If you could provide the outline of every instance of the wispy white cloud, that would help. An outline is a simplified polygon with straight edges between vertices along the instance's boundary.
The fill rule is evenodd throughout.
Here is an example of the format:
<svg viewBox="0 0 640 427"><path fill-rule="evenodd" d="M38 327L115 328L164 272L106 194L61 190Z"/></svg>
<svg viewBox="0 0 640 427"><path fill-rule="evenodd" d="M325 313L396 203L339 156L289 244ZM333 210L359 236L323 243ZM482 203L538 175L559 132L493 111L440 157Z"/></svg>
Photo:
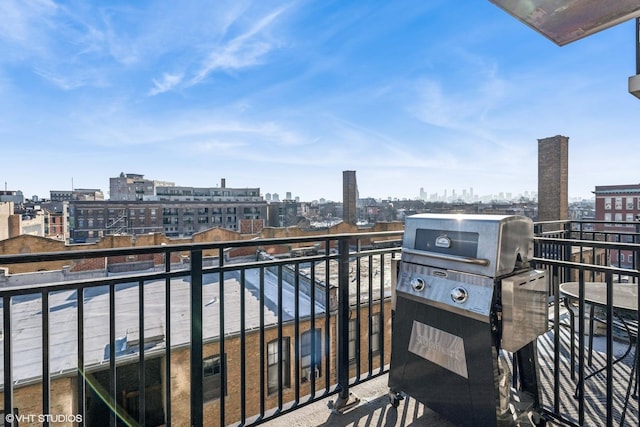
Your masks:
<svg viewBox="0 0 640 427"><path fill-rule="evenodd" d="M273 44L264 33L287 8L283 7L270 13L259 20L247 31L236 37L228 43L224 45L214 47L209 55L195 75L191 80L192 85L197 84L207 77L211 73L217 70L234 70L256 65L261 61L265 54L271 51Z"/></svg>
<svg viewBox="0 0 640 427"><path fill-rule="evenodd" d="M164 73L161 80L153 79L154 87L150 90L149 94L152 96L169 91L181 83L183 79L183 75L179 74L172 74Z"/></svg>
<svg viewBox="0 0 640 427"><path fill-rule="evenodd" d="M50 37L50 32L56 29L56 19L59 9L53 1L43 0L28 2L17 0L0 1L0 52L0 66L7 64L20 64L34 62L44 64L51 58L51 50L54 44Z"/></svg>

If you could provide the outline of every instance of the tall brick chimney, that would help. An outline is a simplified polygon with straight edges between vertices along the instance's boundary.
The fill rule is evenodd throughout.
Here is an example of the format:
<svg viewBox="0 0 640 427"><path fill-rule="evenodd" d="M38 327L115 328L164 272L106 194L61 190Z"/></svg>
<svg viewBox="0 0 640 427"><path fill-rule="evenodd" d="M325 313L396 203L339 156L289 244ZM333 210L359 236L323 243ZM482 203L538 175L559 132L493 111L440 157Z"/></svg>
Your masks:
<svg viewBox="0 0 640 427"><path fill-rule="evenodd" d="M343 221L346 223L355 225L357 220L356 206L358 194L357 190L356 171L351 171L343 171Z"/></svg>
<svg viewBox="0 0 640 427"><path fill-rule="evenodd" d="M568 144L569 138L561 135L538 140L538 221L543 221L568 220Z"/></svg>

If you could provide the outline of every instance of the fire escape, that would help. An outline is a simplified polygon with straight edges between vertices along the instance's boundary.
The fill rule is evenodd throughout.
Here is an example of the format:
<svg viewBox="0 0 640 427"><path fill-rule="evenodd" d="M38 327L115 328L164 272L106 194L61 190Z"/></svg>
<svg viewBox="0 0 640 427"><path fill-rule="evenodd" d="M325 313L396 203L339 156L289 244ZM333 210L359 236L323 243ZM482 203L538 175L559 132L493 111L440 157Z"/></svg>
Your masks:
<svg viewBox="0 0 640 427"><path fill-rule="evenodd" d="M128 234L128 223L126 213L123 209L119 216L112 222L106 226L106 235L113 235Z"/></svg>

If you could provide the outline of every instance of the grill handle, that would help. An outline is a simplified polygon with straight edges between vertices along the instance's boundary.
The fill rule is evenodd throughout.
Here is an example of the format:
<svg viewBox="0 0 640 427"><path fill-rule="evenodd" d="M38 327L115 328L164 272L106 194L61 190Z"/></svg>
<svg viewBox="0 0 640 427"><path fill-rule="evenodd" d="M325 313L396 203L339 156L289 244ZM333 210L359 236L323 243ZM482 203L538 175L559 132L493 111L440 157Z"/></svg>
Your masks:
<svg viewBox="0 0 640 427"><path fill-rule="evenodd" d="M472 258L456 256L449 255L445 255L429 252L404 248L403 247L402 252L412 255L424 256L440 260L459 262L463 263L484 266L488 266L490 262L489 260L485 259Z"/></svg>

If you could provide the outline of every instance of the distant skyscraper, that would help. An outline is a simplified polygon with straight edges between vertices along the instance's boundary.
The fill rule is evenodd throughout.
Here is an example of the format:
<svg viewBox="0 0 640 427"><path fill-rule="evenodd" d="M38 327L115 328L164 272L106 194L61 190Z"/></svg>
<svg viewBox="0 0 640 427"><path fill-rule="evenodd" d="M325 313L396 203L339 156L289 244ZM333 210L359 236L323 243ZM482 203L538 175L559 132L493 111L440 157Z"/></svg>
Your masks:
<svg viewBox="0 0 640 427"><path fill-rule="evenodd" d="M343 171L343 222L350 224L356 224L357 219L356 206L358 195L356 177L356 171Z"/></svg>
<svg viewBox="0 0 640 427"><path fill-rule="evenodd" d="M271 201L272 198L271 193L266 193L265 196L264 195L266 201Z"/></svg>
<svg viewBox="0 0 640 427"><path fill-rule="evenodd" d="M547 221L564 220L568 219L568 137L559 135L538 140L538 221Z"/></svg>
<svg viewBox="0 0 640 427"><path fill-rule="evenodd" d="M292 200L292 193L290 192L286 192L286 200Z"/></svg>

